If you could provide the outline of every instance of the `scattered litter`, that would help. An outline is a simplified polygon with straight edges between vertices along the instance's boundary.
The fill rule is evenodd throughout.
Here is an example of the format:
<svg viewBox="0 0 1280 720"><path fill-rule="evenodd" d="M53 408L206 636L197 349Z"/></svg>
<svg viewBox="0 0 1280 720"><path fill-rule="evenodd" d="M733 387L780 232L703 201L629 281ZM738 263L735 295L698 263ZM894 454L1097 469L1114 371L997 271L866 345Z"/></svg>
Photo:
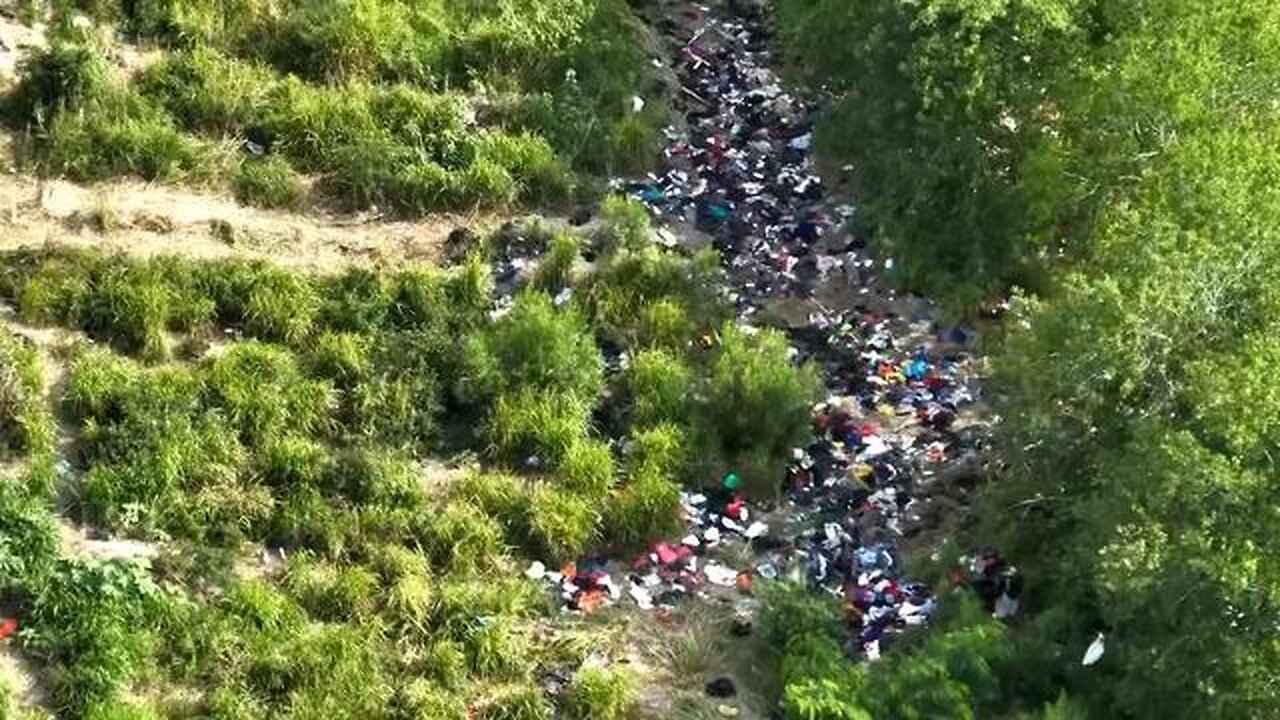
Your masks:
<svg viewBox="0 0 1280 720"><path fill-rule="evenodd" d="M738 576L738 572L732 569L716 563L708 563L704 568L704 572L709 582L722 586L733 586Z"/></svg>
<svg viewBox="0 0 1280 720"><path fill-rule="evenodd" d="M707 696L715 698L728 698L736 696L737 692L736 686L731 678L727 677L719 677L705 684L705 692Z"/></svg>
<svg viewBox="0 0 1280 720"><path fill-rule="evenodd" d="M1097 663L1101 659L1105 652L1105 639L1103 633L1099 633L1087 649L1082 660L1082 666L1091 666Z"/></svg>
<svg viewBox="0 0 1280 720"><path fill-rule="evenodd" d="M580 611L623 599L643 608L668 608L690 597L728 598L740 611L757 578L795 581L841 599L852 648L861 648L864 659L875 660L890 643L885 636L930 622L939 602L933 588L908 578L897 549L901 538L928 528L936 499L948 491L946 479L977 462L981 438L956 422L978 402L972 381L976 373L967 353L977 339L969 329L911 320L922 315L899 305L908 301L883 288L879 275L894 268L892 258L875 258L851 229L857 208L829 200L810 153L814 142L811 106L785 91L770 68L764 19L710 11L674 62L687 122L666 128L663 168L643 177L615 180L612 186L644 203L656 221L656 242L675 251L692 251L709 241L723 260L729 299L746 334L771 326L787 329L794 359L817 365L830 395L813 409L812 440L794 450L784 476L772 479L784 499L776 508L748 503L742 488L772 481L732 468L702 492L681 493L685 527L634 558L579 562L574 573L548 574L546 582L559 587L567 610ZM1008 620L1019 612L1022 575L996 554L987 551L958 569L957 584L973 588L994 616ZM493 274L502 288L524 275L527 258L514 254L497 259ZM714 349L720 339L709 333L698 345ZM721 716L737 716L737 707L720 705ZM743 620L743 634L751 633L750 616Z"/></svg>
<svg viewBox="0 0 1280 720"><path fill-rule="evenodd" d="M639 608L643 610L651 610L654 606L654 602L651 594L647 589L633 584L628 591L629 596L634 600Z"/></svg>

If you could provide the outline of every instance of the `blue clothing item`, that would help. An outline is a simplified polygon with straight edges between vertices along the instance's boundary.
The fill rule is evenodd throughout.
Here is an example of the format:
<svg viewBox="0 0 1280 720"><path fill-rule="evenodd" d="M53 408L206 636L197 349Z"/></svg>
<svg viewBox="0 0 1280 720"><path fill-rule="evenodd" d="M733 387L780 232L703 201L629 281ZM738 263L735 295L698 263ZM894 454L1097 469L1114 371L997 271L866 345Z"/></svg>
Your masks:
<svg viewBox="0 0 1280 720"><path fill-rule="evenodd" d="M886 569L892 565L892 561L891 556L879 545L859 548L857 552L857 561L860 570L865 572L876 569Z"/></svg>
<svg viewBox="0 0 1280 720"><path fill-rule="evenodd" d="M699 206L699 214L703 220L713 222L722 222L729 219L733 213L732 209L728 204L714 203Z"/></svg>
<svg viewBox="0 0 1280 720"><path fill-rule="evenodd" d="M927 376L930 366L927 360L921 358L917 358L907 364L903 374L910 380L922 380Z"/></svg>
<svg viewBox="0 0 1280 720"><path fill-rule="evenodd" d="M640 199L649 204L658 204L666 201L666 195L662 188L655 186L646 186L639 194Z"/></svg>

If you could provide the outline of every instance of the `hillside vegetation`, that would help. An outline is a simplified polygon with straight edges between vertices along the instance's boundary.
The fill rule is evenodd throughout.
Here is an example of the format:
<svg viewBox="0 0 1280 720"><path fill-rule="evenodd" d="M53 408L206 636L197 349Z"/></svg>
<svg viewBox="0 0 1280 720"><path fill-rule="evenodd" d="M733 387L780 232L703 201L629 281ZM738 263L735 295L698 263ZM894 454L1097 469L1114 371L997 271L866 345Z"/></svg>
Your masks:
<svg viewBox="0 0 1280 720"><path fill-rule="evenodd" d="M375 206L409 214L483 206L554 205L592 188L591 177L610 170L639 170L652 162L664 91L644 47L646 32L623 0L404 3L397 0L305 0L296 3L212 2L105 2L27 6L26 12L50 22L50 45L26 57L3 111L11 127L28 133L28 162L40 172L88 181L124 175L231 187L245 203L267 206L295 206L303 199L306 178L317 180L317 195L350 210ZM121 69L110 62L121 37L160 53L146 67Z"/></svg>
<svg viewBox="0 0 1280 720"><path fill-rule="evenodd" d="M784 341L770 331L748 336L725 325L718 345L692 341L718 329L725 313L714 292L718 270L708 257L680 258L653 245L638 207L614 202L612 220L591 237L553 236L537 227L491 238L467 262L447 271L424 268L311 277L261 264L157 258L148 262L67 250L6 255L1 290L24 322L65 327L85 334L48 358L18 337L5 340L4 446L30 463L25 480L3 484L5 593L24 603L23 645L51 667L53 704L67 717L342 717L465 718L543 718L554 708L534 679L549 669L582 667L561 699L560 717L622 718L635 710L636 688L624 666L581 664L590 653L609 653L608 633L545 645L538 624L552 611L542 583L522 575L530 557L568 563L593 548L635 549L678 530L681 483L733 463L761 493L771 493L788 450L774 440L801 433L818 386L811 369L790 367ZM154 577L129 563L93 561L59 551L54 507L113 534L161 543ZM513 242L555 247L506 314L495 317L485 256ZM464 448L477 449L483 466L448 480L425 473L420 460ZM54 418L68 425L75 444L70 468L53 462ZM283 573L252 572L262 546L285 549ZM50 362L67 366L52 411L42 398ZM750 448L783 448L746 457L738 427L723 419L736 417L760 435ZM607 371L602 346L628 354L630 364ZM600 259L589 271L577 253L588 242ZM775 415L779 396L800 410ZM621 454L602 438L629 438Z"/></svg>
<svg viewBox="0 0 1280 720"><path fill-rule="evenodd" d="M797 641L787 696L799 718L990 717L1002 712L1033 712L1033 717L1269 717L1280 713L1280 639L1274 622L1280 610L1275 407L1268 374L1280 337L1275 276L1280 267L1277 125L1280 10L1274 3L1118 0L896 1L783 0L779 5L783 34L801 72L839 94L818 135L830 163L853 163L853 181L876 239L901 260L901 280L971 310L1013 286L1021 288L993 361L1004 470L987 493L982 536L1010 552L1027 574L1031 617L1012 633L972 619L921 646L890 681L868 687L861 672L816 663L822 648ZM1105 634L1105 660L1094 668L1076 660L1099 632Z"/></svg>

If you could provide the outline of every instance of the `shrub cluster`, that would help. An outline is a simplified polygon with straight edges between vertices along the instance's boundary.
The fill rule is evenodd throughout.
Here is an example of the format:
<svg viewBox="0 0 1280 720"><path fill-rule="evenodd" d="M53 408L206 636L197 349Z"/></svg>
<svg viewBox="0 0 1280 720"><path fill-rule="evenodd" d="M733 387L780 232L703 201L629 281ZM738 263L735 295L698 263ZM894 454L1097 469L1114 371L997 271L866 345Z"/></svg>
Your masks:
<svg viewBox="0 0 1280 720"><path fill-rule="evenodd" d="M649 75L638 26L624 0L566 3L537 0L487 6L468 3L419 7L396 0L294 3L274 13L259 3L102 2L76 8L166 44L165 57L124 86L114 80L94 32L68 31L23 61L17 90L3 104L9 123L35 132L37 156L45 171L90 181L127 173L162 180L227 181L244 203L285 208L301 201L298 172L319 175L319 188L348 208L382 207L413 214L457 208L555 203L567 199L576 185L570 167L599 172L615 166L642 170L656 155L656 129L665 121L659 103L642 115L631 114L629 98ZM218 141L230 136L268 157L233 160ZM516 108L548 103L543 112L509 111L505 101L480 99L472 110L455 87L474 97L516 97ZM70 6L59 5L53 14L69 26Z"/></svg>
<svg viewBox="0 0 1280 720"><path fill-rule="evenodd" d="M619 205L600 269L573 268L582 239L538 233L561 254L559 267L531 277L504 313L492 312L491 283L479 256L445 272L414 267L393 272L358 269L319 278L262 263L135 259L78 251L15 251L1 258L0 291L25 321L78 328L97 341L73 346L60 406L75 435L70 478L54 471L48 454L36 453L16 526L51 516L36 499L60 489L82 521L109 532L163 542L175 552L160 556L156 571L177 594L128 583L105 610L85 602L64 607L105 623L102 638L31 633L30 646L67 673L59 700L85 716L260 716L448 717L468 709L482 717L629 717L635 690L620 668L582 667L563 696L550 699L535 682L538 669L578 666L584 658L534 643L531 621L545 611L545 589L518 572L531 558L570 563L605 545L640 546L678 531L680 485L700 482L693 443L727 463L735 448L723 442L780 393L803 390L810 371L791 367L779 339L722 332L730 340L719 350L691 340L722 317L712 288L683 289L678 280L703 272L705 259L685 259L654 248L643 227L624 228L628 206ZM41 587L69 593L73 583L125 583L133 569L70 564L35 538L21 547L0 543L0 562L17 596L31 599L43 628L64 622L62 601L40 600ZM48 418L36 352L16 339L0 347L11 368L6 439L14 451L41 450ZM590 298L611 295L639 303L654 297L691 318L662 340L634 330L636 318L603 319ZM440 487L416 460L440 443L479 449L484 468ZM152 695L122 699L142 668L150 686L205 689L162 704ZM284 550L283 568L259 572L236 551L246 542ZM621 266L640 256L662 291L648 294ZM799 417L797 429L759 431L750 442L779 445L808 423ZM740 419L723 432L701 427L718 413ZM768 373L753 363L753 342L765 350ZM604 349L634 358L608 369Z"/></svg>

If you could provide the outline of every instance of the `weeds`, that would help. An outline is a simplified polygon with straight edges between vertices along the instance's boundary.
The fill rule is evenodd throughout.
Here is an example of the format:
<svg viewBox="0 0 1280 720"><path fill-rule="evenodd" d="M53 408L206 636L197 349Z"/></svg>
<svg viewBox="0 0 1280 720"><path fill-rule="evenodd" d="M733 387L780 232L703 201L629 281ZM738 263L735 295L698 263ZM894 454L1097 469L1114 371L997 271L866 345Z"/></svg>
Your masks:
<svg viewBox="0 0 1280 720"><path fill-rule="evenodd" d="M670 536L675 533L679 526L680 485L653 470L632 475L626 484L614 494L605 513L605 524L611 541L625 547L640 547L655 539Z"/></svg>
<svg viewBox="0 0 1280 720"><path fill-rule="evenodd" d="M749 456L760 471L746 476L747 489L759 496L768 497L778 492L776 479L780 477L790 449L803 437L812 404L817 400L821 389L816 370L810 366L795 367L790 360L790 350L784 336L772 329L749 334L727 323L722 330L722 347L714 367L707 411L717 420L703 424L716 432L721 448L729 456Z"/></svg>
<svg viewBox="0 0 1280 720"><path fill-rule="evenodd" d="M44 400L44 375L39 353L33 345L17 336L0 336L0 445L6 453L20 455L46 452L52 449L54 438L53 418Z"/></svg>
<svg viewBox="0 0 1280 720"><path fill-rule="evenodd" d="M405 690L402 704L407 708L408 716L414 720L465 720L468 714L466 702L456 694L427 680L418 679L411 682Z"/></svg>
<svg viewBox="0 0 1280 720"><path fill-rule="evenodd" d="M621 0L568 4L529 0L512 5L432 4L420 7L387 0L304 1L273 9L244 0L225 3L149 0L141 4L100 0L76 8L133 34L160 41L168 52L126 87L111 80L102 51L68 23L70 13L59 7L60 40L22 64L19 89L4 107L11 126L40 128L36 153L46 171L92 181L123 173L164 180L228 181L242 201L269 207L290 207L297 201L295 172L321 175L320 188L351 208L377 206L404 213L523 204L556 204L570 197L579 184L571 168L593 172L615 168L642 171L656 155L655 132L665 121L665 112L629 113L627 100L650 74L631 11ZM223 137L247 138L267 150L273 162L226 164L213 143ZM468 108L459 97L485 95L498 88L515 98L512 109Z"/></svg>
<svg viewBox="0 0 1280 720"><path fill-rule="evenodd" d="M495 325L470 348L470 391L480 398L491 398L509 390L536 388L571 394L587 405L593 404L603 385L603 361L583 318L574 308L557 309L547 295L535 292L519 295L510 313Z"/></svg>
<svg viewBox="0 0 1280 720"><path fill-rule="evenodd" d="M663 350L650 350L637 353L629 370L629 383L632 399L632 415L635 425L642 427L664 422L682 422L687 419L691 401L694 377L692 371L678 356Z"/></svg>
<svg viewBox="0 0 1280 720"><path fill-rule="evenodd" d="M611 448L608 443L592 440L583 440L573 444L566 450L558 468L557 477L561 484L568 489L585 497L597 499L605 497L612 488L615 480L615 465Z"/></svg>
<svg viewBox="0 0 1280 720"><path fill-rule="evenodd" d="M632 677L623 669L588 666L578 669L564 703L565 716L576 720L624 720L632 715L637 702L637 695Z"/></svg>
<svg viewBox="0 0 1280 720"><path fill-rule="evenodd" d="M295 208L302 202L305 191L297 175L287 162L277 156L271 156L260 159L248 158L240 162L233 180L233 186L237 199L244 204L267 208Z"/></svg>
<svg viewBox="0 0 1280 720"><path fill-rule="evenodd" d="M538 555L556 563L564 563L582 556L595 540L599 529L600 515L590 500L564 490L543 485L534 489L530 497L529 520L531 539L539 551Z"/></svg>
<svg viewBox="0 0 1280 720"><path fill-rule="evenodd" d="M60 111L67 108L75 108L104 92L108 85L107 69L98 50L83 44L56 43L47 48L34 51L23 60L19 68L20 80L17 88L5 101L4 111L12 123L42 127Z"/></svg>
<svg viewBox="0 0 1280 720"><path fill-rule="evenodd" d="M297 434L305 436L324 429L329 420L334 401L332 388L324 383L305 380L294 357L281 349L255 342L236 343L204 363L202 369L207 401L211 406L221 409L244 443L253 447L262 447L277 437Z"/></svg>
<svg viewBox="0 0 1280 720"><path fill-rule="evenodd" d="M520 460L531 458L536 465L558 466L565 454L585 437L588 427L590 408L574 394L560 394L526 389L513 394L500 396L496 400L488 432L497 455Z"/></svg>
<svg viewBox="0 0 1280 720"><path fill-rule="evenodd" d="M264 263L131 260L94 253L27 251L3 256L0 289L26 320L83 329L104 342L72 353L61 407L74 432L73 483L66 482L49 453L34 451L27 483L0 483L0 565L5 593L26 604L37 581L62 566L44 502L61 488L79 519L104 532L162 540L188 564L162 563L161 576L179 591L111 609L102 638L52 638L45 655L59 671L59 697L78 714L163 712L218 717L449 717L469 711L486 718L630 717L636 693L622 670L587 667L554 703L533 680L541 670L581 661L588 650L542 634L547 588L519 572L534 557L549 563L572 562L599 548L638 547L680 531L680 482L699 483L701 463L749 455L729 437L766 445L804 429L784 426L798 413L777 413L776 393L804 388L805 371L789 366L781 339L726 335L724 349L711 353L689 341L718 314L714 288L685 288L689 279L715 276L653 246L639 224L628 228L623 204L597 266L577 262L582 240L535 228L510 241L548 244L552 254L537 289L520 296L506 316L492 317L492 281L479 254L447 271L419 268L313 277ZM0 347L0 370L9 366L13 381L0 385L6 442L18 453L45 443L23 438L26 407L42 408L43 380L32 369L34 351L16 340ZM438 445L478 450L480 467L459 479L427 484L415 459ZM398 99L396 134L449 126L452 109L426 107L412 94ZM631 358L628 369L607 378L601 345L619 337ZM178 704L148 700L152 689L201 688L203 692ZM286 563L244 561L244 545L284 551ZM573 286L585 304L556 304L547 292ZM210 349L169 361L169 342ZM491 151L518 167L522 149L495 145ZM594 434L597 423L627 440L617 443ZM761 406L776 426L758 427ZM144 671L148 685L129 687Z"/></svg>

